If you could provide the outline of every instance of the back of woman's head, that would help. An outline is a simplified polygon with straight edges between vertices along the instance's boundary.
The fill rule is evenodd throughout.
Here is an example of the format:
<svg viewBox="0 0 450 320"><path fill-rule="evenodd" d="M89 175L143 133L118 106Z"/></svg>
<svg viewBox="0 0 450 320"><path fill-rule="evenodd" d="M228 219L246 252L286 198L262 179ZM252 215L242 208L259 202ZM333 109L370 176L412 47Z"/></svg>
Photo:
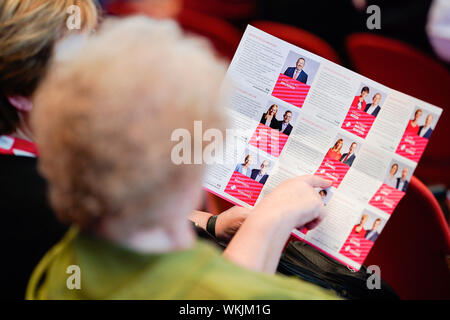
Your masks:
<svg viewBox="0 0 450 320"><path fill-rule="evenodd" d="M186 37L175 23L170 21L155 21L141 17L112 22L106 21L99 32L87 40L72 58L52 64L51 70L39 89L35 98L36 107L32 114L32 123L40 153L41 168L49 183L52 204L61 220L87 228L108 217L123 220L123 229L126 225L125 220L141 227L173 222L182 210L183 203L190 202L183 197L194 188L200 188L201 165L176 165L171 158L175 143L172 138L175 130L183 130L193 137L194 120L202 120L203 131L209 128L223 129L223 119L221 115L219 88L224 76L225 66L215 58L211 48L197 38ZM161 216L162 208L168 205L172 206L175 216ZM184 152L194 155L193 144L190 139Z"/></svg>
<svg viewBox="0 0 450 320"><path fill-rule="evenodd" d="M18 124L19 118L16 110L8 101L9 96L19 96L30 97L37 87L40 79L44 76L55 42L70 31L68 24L71 14L79 14L79 30L76 24L73 32L94 28L97 22L97 10L93 0L2 0L0 4L0 135L14 132ZM73 5L77 6L75 10L71 10Z"/></svg>

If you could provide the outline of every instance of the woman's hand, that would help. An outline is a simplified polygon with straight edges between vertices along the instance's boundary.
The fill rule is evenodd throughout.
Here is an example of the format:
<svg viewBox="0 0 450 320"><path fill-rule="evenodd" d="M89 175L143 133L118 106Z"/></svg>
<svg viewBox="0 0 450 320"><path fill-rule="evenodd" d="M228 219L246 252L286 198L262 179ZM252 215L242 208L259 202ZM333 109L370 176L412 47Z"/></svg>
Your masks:
<svg viewBox="0 0 450 320"><path fill-rule="evenodd" d="M215 228L216 237L221 240L229 241L234 235L238 230L247 217L250 212L250 209L238 206L234 206L218 215Z"/></svg>
<svg viewBox="0 0 450 320"><path fill-rule="evenodd" d="M272 218L278 221L283 221L283 224L288 224L293 228L306 226L309 230L318 225L323 219L325 215L325 208L322 200L319 194L314 188L326 188L331 186L332 182L317 176L311 175L306 175L285 180L269 194L264 198L260 202L254 209L255 213L259 216L263 216Z"/></svg>
<svg viewBox="0 0 450 320"><path fill-rule="evenodd" d="M305 226L309 229L316 227L323 219L325 215L325 209L321 197L314 188L325 188L330 186L332 182L316 176L309 175L292 178L284 181L268 195L261 200L258 205L253 208L251 214L230 242L224 253L224 257L235 263L251 270L263 272L274 273L278 264L282 250L293 228Z"/></svg>
<svg viewBox="0 0 450 320"><path fill-rule="evenodd" d="M228 241L232 238L237 231L245 220L250 212L251 210L243 207L235 206L218 215L216 222L215 229L215 234L217 238L221 240ZM199 227L206 231L207 223L209 219L213 215L209 213L201 211L194 211L190 214L189 219L193 222Z"/></svg>

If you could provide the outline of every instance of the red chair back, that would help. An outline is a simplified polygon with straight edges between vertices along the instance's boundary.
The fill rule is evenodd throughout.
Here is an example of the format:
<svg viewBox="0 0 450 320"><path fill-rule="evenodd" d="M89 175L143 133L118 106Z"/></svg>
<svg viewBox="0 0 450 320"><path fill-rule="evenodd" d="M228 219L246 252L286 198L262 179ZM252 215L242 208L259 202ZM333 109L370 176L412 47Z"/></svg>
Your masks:
<svg viewBox="0 0 450 320"><path fill-rule="evenodd" d="M292 26L270 21L255 21L250 23L253 26L281 39L304 49L336 63L341 65L341 61L335 50L326 42L317 36L299 28Z"/></svg>
<svg viewBox="0 0 450 320"><path fill-rule="evenodd" d="M191 32L207 38L212 44L217 52L222 56L231 61L239 43L241 34L238 30L226 21L193 11L185 9L178 14L177 21L185 31ZM112 2L107 8L108 13L119 16L138 14L151 15L151 3L139 2L134 2L119 1L115 2Z"/></svg>
<svg viewBox="0 0 450 320"><path fill-rule="evenodd" d="M226 21L197 12L185 9L180 14L177 19L181 26L186 30L205 37L211 41L218 53L227 58L231 61L238 46L242 34L240 31Z"/></svg>
<svg viewBox="0 0 450 320"><path fill-rule="evenodd" d="M233 204L209 192L205 192L205 207L206 211L212 214L218 214L232 207L234 205Z"/></svg>
<svg viewBox="0 0 450 320"><path fill-rule="evenodd" d="M450 299L450 271L446 261L450 256L450 232L443 213L437 201L427 187L419 180L413 176L409 184L408 191L401 201L378 238L365 262L365 265L378 265L381 270L381 276L388 284L392 286L402 299Z"/></svg>
<svg viewBox="0 0 450 320"><path fill-rule="evenodd" d="M210 16L226 19L247 19L254 15L256 7L256 1L254 0L187 0L183 0L184 6L187 9L192 10L206 14Z"/></svg>
<svg viewBox="0 0 450 320"><path fill-rule="evenodd" d="M450 74L446 68L434 60L408 45L399 41L376 35L363 33L349 36L346 43L348 53L352 64L357 72L392 88L441 107L444 111L427 147L420 165L414 174L420 178L426 183L445 183L450 186L450 150L448 140L450 136Z"/></svg>

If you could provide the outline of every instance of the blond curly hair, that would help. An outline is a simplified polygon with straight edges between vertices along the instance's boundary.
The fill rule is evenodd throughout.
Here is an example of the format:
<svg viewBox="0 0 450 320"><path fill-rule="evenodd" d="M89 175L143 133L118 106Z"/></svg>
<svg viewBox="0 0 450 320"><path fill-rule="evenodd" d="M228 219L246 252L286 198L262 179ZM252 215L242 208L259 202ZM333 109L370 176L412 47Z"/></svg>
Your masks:
<svg viewBox="0 0 450 320"><path fill-rule="evenodd" d="M210 46L200 39L185 36L177 25L170 21L155 21L141 16L118 21L105 23L100 32L89 39L72 59L56 63L38 91L32 116L32 122L40 154L40 168L49 183L51 202L61 221L78 224L84 228L95 226L103 217L112 216L142 226L160 224L171 219L158 215L159 209L169 202L175 204L179 199L174 195L192 187L195 181L200 181L203 168L198 165L176 165L171 162L171 151L174 144L170 139L174 129L185 128L192 133L194 120L202 120L203 129L214 128L223 129L222 99L219 90L225 71L225 65L215 57Z"/></svg>

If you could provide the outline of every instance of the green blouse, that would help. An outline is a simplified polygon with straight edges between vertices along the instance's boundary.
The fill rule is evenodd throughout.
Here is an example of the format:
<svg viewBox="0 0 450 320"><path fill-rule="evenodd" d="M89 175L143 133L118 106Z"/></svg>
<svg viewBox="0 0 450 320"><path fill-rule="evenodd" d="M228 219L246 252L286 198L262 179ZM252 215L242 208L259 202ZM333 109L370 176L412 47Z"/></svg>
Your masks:
<svg viewBox="0 0 450 320"><path fill-rule="evenodd" d="M67 234L62 241L49 251L36 268L29 282L26 295L26 299L338 299L334 293L296 278L253 272L240 267L224 259L219 251L209 244L200 240L189 250L156 254L141 254L96 237L79 232L73 228ZM75 275L67 271L72 264L79 267L80 289L69 289L67 283L71 283Z"/></svg>

